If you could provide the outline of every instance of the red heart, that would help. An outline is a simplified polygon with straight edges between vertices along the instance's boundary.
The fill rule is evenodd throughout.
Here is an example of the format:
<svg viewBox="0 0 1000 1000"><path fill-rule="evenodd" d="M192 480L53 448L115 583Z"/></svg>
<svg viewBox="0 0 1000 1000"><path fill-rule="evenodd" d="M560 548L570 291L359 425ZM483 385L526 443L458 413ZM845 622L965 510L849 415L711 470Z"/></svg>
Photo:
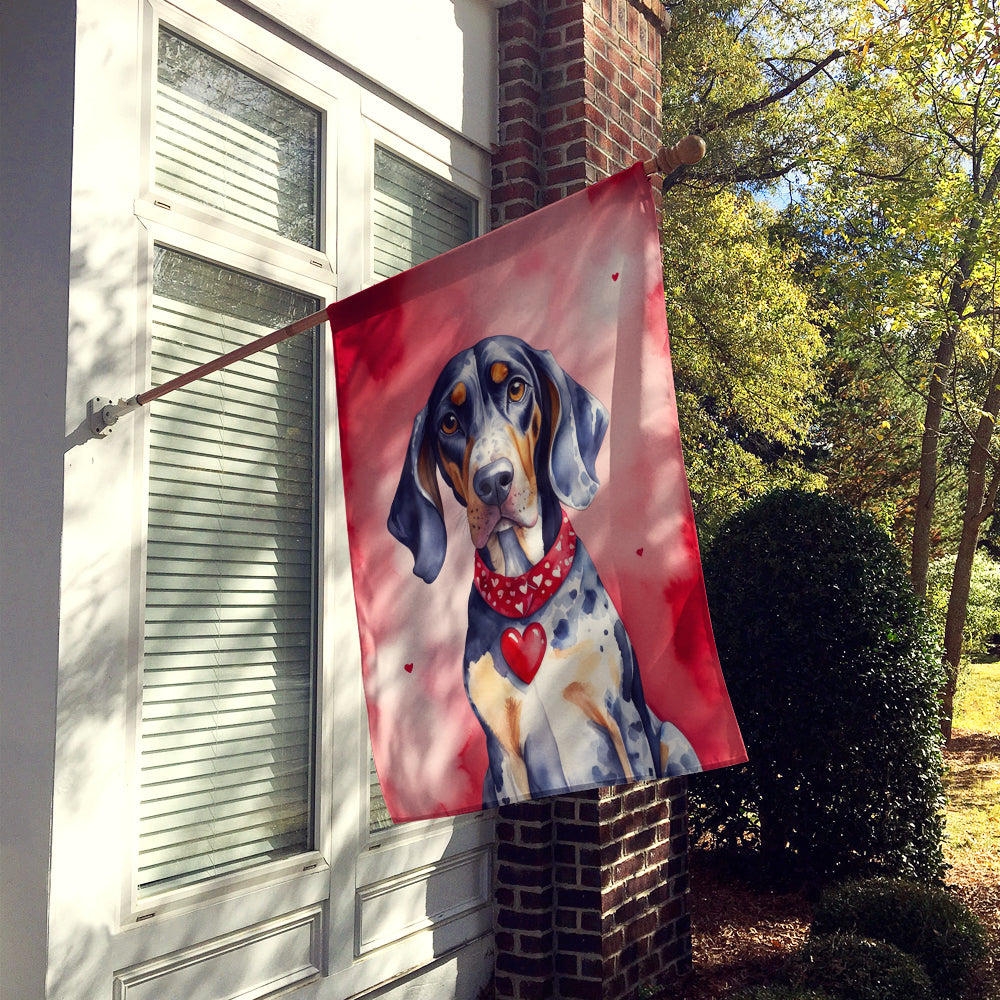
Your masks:
<svg viewBox="0 0 1000 1000"><path fill-rule="evenodd" d="M414 667L414 663L408 663L404 665L404 670L408 673L412 673Z"/></svg>
<svg viewBox="0 0 1000 1000"><path fill-rule="evenodd" d="M613 281L617 281L619 276L619 272L616 272L612 274L612 279Z"/></svg>
<svg viewBox="0 0 1000 1000"><path fill-rule="evenodd" d="M645 548L641 547L636 550L636 554L640 557L642 557L644 549Z"/></svg>
<svg viewBox="0 0 1000 1000"><path fill-rule="evenodd" d="M544 628L538 623L532 623L525 629L523 634L513 628L506 629L501 638L501 652L515 675L525 683L530 683L537 672L544 656L547 643Z"/></svg>

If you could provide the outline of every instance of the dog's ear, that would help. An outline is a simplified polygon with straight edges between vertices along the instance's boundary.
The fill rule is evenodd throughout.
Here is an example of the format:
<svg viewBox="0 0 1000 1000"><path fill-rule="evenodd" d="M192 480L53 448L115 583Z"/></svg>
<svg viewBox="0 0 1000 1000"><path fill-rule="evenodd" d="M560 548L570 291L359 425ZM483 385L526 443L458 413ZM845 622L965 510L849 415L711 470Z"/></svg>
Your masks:
<svg viewBox="0 0 1000 1000"><path fill-rule="evenodd" d="M425 407L415 418L407 456L390 510L387 527L392 535L409 548L414 558L414 574L430 584L438 575L444 562L447 544L447 537L443 515L443 508L431 444L426 434L427 411Z"/></svg>
<svg viewBox="0 0 1000 1000"><path fill-rule="evenodd" d="M561 501L576 509L584 509L591 503L599 486L596 470L596 462L609 422L608 410L596 397L567 374L557 363L549 351L533 351L538 370L548 385L551 402L551 439L549 459L549 472L553 488Z"/></svg>

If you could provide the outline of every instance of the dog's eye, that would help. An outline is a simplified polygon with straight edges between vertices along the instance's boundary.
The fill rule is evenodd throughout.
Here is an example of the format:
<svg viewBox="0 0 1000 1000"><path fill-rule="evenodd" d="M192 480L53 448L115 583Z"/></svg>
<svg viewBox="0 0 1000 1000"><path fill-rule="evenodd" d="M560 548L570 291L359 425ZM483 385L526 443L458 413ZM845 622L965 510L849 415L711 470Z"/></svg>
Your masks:
<svg viewBox="0 0 1000 1000"><path fill-rule="evenodd" d="M519 378L513 378L508 385L508 396L511 401L516 402L520 401L524 396L526 388L526 384L524 380Z"/></svg>
<svg viewBox="0 0 1000 1000"><path fill-rule="evenodd" d="M443 418L441 422L441 430L447 435L453 435L458 429L459 425L456 416L452 413L448 413Z"/></svg>

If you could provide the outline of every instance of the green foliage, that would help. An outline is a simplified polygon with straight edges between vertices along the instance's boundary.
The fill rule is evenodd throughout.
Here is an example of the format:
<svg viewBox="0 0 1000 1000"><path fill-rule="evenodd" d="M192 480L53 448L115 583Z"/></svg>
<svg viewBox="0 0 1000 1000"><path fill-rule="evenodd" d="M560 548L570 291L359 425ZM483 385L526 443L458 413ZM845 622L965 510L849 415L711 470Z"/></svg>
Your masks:
<svg viewBox="0 0 1000 1000"><path fill-rule="evenodd" d="M718 525L745 501L781 485L819 485L804 460L822 386L824 348L815 315L804 289L813 278L796 272L797 244L777 232L775 210L748 194L771 185L801 161L803 136L809 116L810 88L793 88L784 100L760 103L762 97L785 87L831 30L830 6L818 0L748 3L735 0L672 4L672 22L663 65L663 125L665 134L677 137L694 130L709 139L708 155L695 169L678 172L685 182L670 189L663 217L664 277L681 434L700 538L706 542Z"/></svg>
<svg viewBox="0 0 1000 1000"><path fill-rule="evenodd" d="M799 456L815 417L815 399L820 389L824 348L794 274L790 254L768 232L774 213L750 199L723 193L710 198L678 194L663 221L664 275L678 411L690 486L703 539L747 497L756 496L777 485L790 485L807 479ZM711 242L701 238L707 230L715 234Z"/></svg>
<svg viewBox="0 0 1000 1000"><path fill-rule="evenodd" d="M874 873L933 879L942 875L943 798L937 693L941 679L940 663L922 604L913 593L891 540L872 520L833 498L796 490L778 490L740 512L722 528L705 555L705 576L715 633L728 687L751 760L746 765L698 776L690 781L695 834L710 833L721 845L748 851L771 870L819 877Z"/></svg>
<svg viewBox="0 0 1000 1000"><path fill-rule="evenodd" d="M986 652L990 637L1000 633L1000 564L981 548L977 553L974 561L966 619L963 635L963 656L972 657ZM929 569L927 598L932 620L943 636L944 626L955 562L954 557L943 557L933 561Z"/></svg>
<svg viewBox="0 0 1000 1000"><path fill-rule="evenodd" d="M921 962L940 997L956 998L961 996L973 968L987 954L986 935L981 923L963 904L943 888L925 886L899 879L873 879L829 888L824 893L814 913L813 935L850 933L892 944Z"/></svg>
<svg viewBox="0 0 1000 1000"><path fill-rule="evenodd" d="M736 185L756 191L765 190L806 164L812 144L823 131L817 116L824 113L820 95L843 54L836 43L850 16L850 4L820 0L701 0L697 2L671 3L672 27L665 41L663 68L663 124L666 135L679 137L690 130L709 138L709 152L700 165L685 174L689 184L716 192L724 185ZM827 69L824 73L809 72L819 63Z"/></svg>
<svg viewBox="0 0 1000 1000"><path fill-rule="evenodd" d="M728 514L776 485L824 488L874 515L912 554L913 585L922 595L930 556L974 548L980 525L988 531L997 480L994 434L1000 395L1000 74L1000 13L995 0L909 0L905 3L859 0L681 0L670 5L674 24L664 51L663 126L671 140L693 130L709 142L705 160L668 178L664 231L669 315L675 346L679 412L699 531L704 544ZM959 561L946 653L951 672L942 705L946 717L963 619L967 560ZM796 358L795 349L812 333L796 316L821 331L826 344ZM787 206L776 225L763 204ZM776 278L770 300L767 273Z"/></svg>
<svg viewBox="0 0 1000 1000"><path fill-rule="evenodd" d="M823 988L841 1000L935 1000L930 979L919 961L892 945L849 934L835 934L810 938L799 959L794 977L802 986Z"/></svg>

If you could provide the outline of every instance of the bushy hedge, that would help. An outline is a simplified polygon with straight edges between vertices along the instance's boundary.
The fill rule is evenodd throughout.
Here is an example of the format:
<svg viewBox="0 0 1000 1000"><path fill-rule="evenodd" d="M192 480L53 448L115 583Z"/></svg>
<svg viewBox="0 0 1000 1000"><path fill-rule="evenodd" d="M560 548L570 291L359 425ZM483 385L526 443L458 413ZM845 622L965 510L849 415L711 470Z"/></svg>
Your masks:
<svg viewBox="0 0 1000 1000"><path fill-rule="evenodd" d="M741 511L723 526L705 555L705 576L714 627L727 684L751 759L748 765L699 775L690 782L695 833L712 833L722 845L749 848L777 871L793 870L804 876L891 874L931 881L942 874L943 796L937 693L942 681L940 658L921 602L915 597L893 542L869 517L827 496L781 489Z"/></svg>
<svg viewBox="0 0 1000 1000"><path fill-rule="evenodd" d="M815 909L812 933L817 936L847 932L890 943L921 961L940 997L961 998L974 966L987 955L987 940L983 926L968 908L943 888L923 886L901 879L874 879L827 888Z"/></svg>
<svg viewBox="0 0 1000 1000"><path fill-rule="evenodd" d="M799 960L796 979L803 987L824 989L839 1000L934 1000L934 992L929 977L919 961L892 945L848 934L836 934L813 938L807 943Z"/></svg>

